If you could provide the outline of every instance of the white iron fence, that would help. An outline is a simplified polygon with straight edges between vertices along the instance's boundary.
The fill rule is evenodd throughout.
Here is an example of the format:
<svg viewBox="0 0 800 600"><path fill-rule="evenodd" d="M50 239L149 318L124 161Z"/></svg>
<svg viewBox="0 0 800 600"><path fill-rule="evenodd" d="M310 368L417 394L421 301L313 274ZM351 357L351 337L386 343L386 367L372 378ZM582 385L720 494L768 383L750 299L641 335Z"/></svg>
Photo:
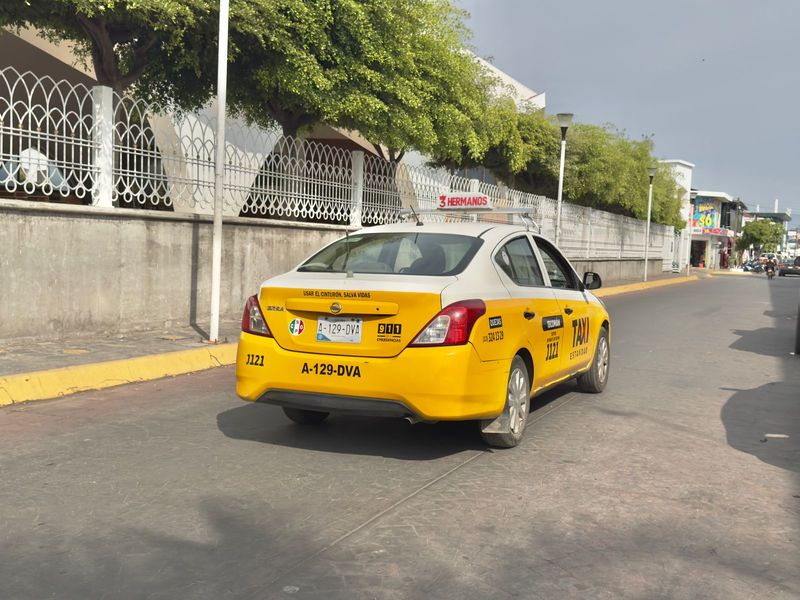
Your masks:
<svg viewBox="0 0 800 600"><path fill-rule="evenodd" d="M174 111L117 94L105 86L87 87L6 68L0 69L0 196L124 208L142 208L204 214L213 213L215 130L214 110L191 113ZM528 208L544 235L555 237L556 203L552 199L453 175L444 170L385 161L374 155L308 139L294 139L229 118L226 128L224 215L363 226L397 221L400 208L433 209L440 194L451 192L478 192L490 196L497 207ZM635 219L563 203L560 245L570 258L641 258L644 254L644 223ZM651 226L650 256L663 258L665 270L671 266L674 246L673 227Z"/></svg>

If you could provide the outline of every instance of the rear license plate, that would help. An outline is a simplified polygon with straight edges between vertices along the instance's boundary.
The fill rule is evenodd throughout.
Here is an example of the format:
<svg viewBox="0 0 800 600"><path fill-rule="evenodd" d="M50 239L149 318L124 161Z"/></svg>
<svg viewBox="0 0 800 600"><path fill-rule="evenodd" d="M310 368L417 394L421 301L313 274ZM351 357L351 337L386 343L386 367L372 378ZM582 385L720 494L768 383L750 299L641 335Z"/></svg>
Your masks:
<svg viewBox="0 0 800 600"><path fill-rule="evenodd" d="M338 317L320 317L317 322L317 331L316 340L319 342L331 342L357 344L361 342L362 332L362 319L358 318Z"/></svg>

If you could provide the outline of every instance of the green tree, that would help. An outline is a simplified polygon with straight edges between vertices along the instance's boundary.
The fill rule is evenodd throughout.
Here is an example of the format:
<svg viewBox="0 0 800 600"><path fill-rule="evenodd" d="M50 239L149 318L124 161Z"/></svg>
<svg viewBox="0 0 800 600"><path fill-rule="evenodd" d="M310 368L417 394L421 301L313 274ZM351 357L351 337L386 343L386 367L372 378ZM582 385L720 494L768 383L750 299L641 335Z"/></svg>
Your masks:
<svg viewBox="0 0 800 600"><path fill-rule="evenodd" d="M784 228L779 224L770 220L762 219L749 222L743 227L742 234L736 243L736 249L742 251L751 247L758 248L763 252L773 252L781 242L784 234Z"/></svg>
<svg viewBox="0 0 800 600"><path fill-rule="evenodd" d="M474 59L464 48L467 32L463 24L464 13L453 8L447 0L397 0L393 1L315 0L300 3L289 1L261 0L249 3L252 14L247 26L237 26L236 44L248 50L240 54L231 66L231 102L242 114L262 125L278 123L286 135L295 135L301 127L320 122L359 131L382 151L388 147L388 158L399 158L404 150L412 148L444 158L457 158L463 151L467 156L480 157L486 152L491 132L482 121L491 103L488 93L492 83Z"/></svg>
<svg viewBox="0 0 800 600"><path fill-rule="evenodd" d="M301 128L320 122L359 131L380 149L388 148L388 158L399 158L406 149L413 148L452 160L462 154L476 159L482 157L502 129L504 109L488 93L493 83L464 45L469 33L464 25L464 12L441 0L231 0L228 97L232 110L261 125L279 124L286 135L296 135ZM122 92L133 85L137 95L190 110L207 102L216 88L217 0L11 0L0 4L0 26L34 26L50 38L76 41L94 65L99 82ZM512 163L519 164L521 143L512 137L507 150Z"/></svg>
<svg viewBox="0 0 800 600"><path fill-rule="evenodd" d="M651 139L631 140L615 128L576 123L568 131L564 184L564 200L573 203L642 219L646 218L649 183L648 168L657 163L658 169L654 179L652 218L654 222L672 225L680 229L686 225L680 215L681 193L666 165L658 164L653 155L653 145ZM541 111L520 113L514 122L523 147L519 154L525 162L522 168L512 164L499 150L503 145L490 147L482 163L504 182L524 190L554 198L557 193L561 134L557 124Z"/></svg>
<svg viewBox="0 0 800 600"><path fill-rule="evenodd" d="M202 20L207 18L216 3L210 0L187 0L167 2L160 0L7 0L0 3L0 25L15 28L33 26L49 39L73 41L94 67L98 83L112 87L118 92L122 92L138 80L153 63L169 59L176 66L184 67L195 62L194 55L182 51L183 38Z"/></svg>

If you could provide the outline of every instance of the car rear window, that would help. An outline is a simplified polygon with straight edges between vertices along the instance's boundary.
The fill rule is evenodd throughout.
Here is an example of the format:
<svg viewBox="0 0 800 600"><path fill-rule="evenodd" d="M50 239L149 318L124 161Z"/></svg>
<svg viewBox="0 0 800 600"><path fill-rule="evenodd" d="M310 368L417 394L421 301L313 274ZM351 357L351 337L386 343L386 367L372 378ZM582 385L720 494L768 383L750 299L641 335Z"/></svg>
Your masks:
<svg viewBox="0 0 800 600"><path fill-rule="evenodd" d="M297 269L302 272L348 272L443 276L458 274L464 270L482 244L482 240L474 237L454 234L396 232L353 235L336 241L310 258Z"/></svg>

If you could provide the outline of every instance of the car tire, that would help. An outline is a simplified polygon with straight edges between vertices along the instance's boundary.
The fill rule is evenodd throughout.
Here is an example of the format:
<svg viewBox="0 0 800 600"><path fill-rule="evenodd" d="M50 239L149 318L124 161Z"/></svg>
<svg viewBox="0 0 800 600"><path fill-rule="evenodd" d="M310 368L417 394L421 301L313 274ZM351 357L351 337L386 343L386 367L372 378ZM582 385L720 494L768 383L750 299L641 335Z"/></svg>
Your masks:
<svg viewBox="0 0 800 600"><path fill-rule="evenodd" d="M512 362L506 389L506 405L504 410L509 412L510 431L501 433L489 433L481 432L482 437L489 446L500 448L511 448L516 446L521 442L527 422L530 408L530 393L531 387L530 378L526 365L520 356L515 356Z"/></svg>
<svg viewBox="0 0 800 600"><path fill-rule="evenodd" d="M283 407L283 411L288 418L294 422L303 425L309 425L318 424L325 420L329 415L330 413L303 409Z"/></svg>
<svg viewBox="0 0 800 600"><path fill-rule="evenodd" d="M599 335L594 357L589 370L579 376L577 381L579 389L584 392L591 393L598 393L602 392L607 383L610 366L610 348L608 340L608 332L606 328L602 327Z"/></svg>

